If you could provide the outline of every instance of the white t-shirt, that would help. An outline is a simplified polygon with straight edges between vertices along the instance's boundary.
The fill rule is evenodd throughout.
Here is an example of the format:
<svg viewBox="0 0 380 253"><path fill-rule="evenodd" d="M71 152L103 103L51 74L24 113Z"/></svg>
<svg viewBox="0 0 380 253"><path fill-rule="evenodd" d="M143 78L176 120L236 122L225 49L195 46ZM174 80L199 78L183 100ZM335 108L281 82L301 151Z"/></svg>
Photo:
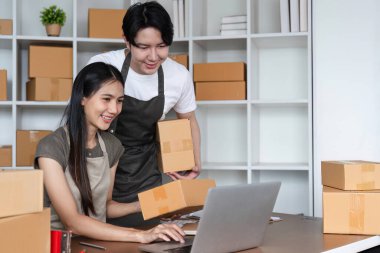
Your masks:
<svg viewBox="0 0 380 253"><path fill-rule="evenodd" d="M166 114L173 108L177 113L187 113L195 110L196 106L193 81L189 71L182 65L169 58L167 58L162 64L164 75L164 88L165 102L163 114L161 119L164 119ZM158 76L157 72L152 75L143 75L136 72L131 68L129 68L127 79L125 84L124 93L129 96L133 97L140 100L146 101L158 95ZM125 56L124 49L112 51L94 56L89 60L88 64L95 62L104 62L112 65L121 71Z"/></svg>

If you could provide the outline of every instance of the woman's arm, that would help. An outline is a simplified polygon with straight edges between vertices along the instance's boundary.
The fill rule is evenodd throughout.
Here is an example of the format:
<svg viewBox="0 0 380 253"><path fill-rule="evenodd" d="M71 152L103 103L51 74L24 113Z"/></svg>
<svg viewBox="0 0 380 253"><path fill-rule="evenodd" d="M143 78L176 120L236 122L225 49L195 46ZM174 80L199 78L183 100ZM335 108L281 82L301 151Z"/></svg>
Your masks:
<svg viewBox="0 0 380 253"><path fill-rule="evenodd" d="M189 119L190 123L192 136L195 165L191 171L186 172L186 174L182 174L175 172L168 173L168 174L173 180L180 179L193 179L199 176L201 169L200 147L200 145L201 139L199 126L196 118L195 111L191 111L193 112L185 113L177 113L177 118L182 119Z"/></svg>
<svg viewBox="0 0 380 253"><path fill-rule="evenodd" d="M77 207L68 185L62 168L59 163L52 159L43 157L38 158L39 168L43 170L44 174L44 184L50 199L56 211L66 228L76 234L99 240L140 242L145 243L160 239L167 241L172 239L183 242L183 231L177 226L160 225L148 231L142 231L130 228L119 227L99 221L95 219L79 213L78 214Z"/></svg>
<svg viewBox="0 0 380 253"><path fill-rule="evenodd" d="M116 170L118 163L117 163L111 168L110 183L107 200L107 217L110 218L114 218L123 216L141 211L140 205L138 201L130 203L120 203L112 200L112 194L116 172Z"/></svg>

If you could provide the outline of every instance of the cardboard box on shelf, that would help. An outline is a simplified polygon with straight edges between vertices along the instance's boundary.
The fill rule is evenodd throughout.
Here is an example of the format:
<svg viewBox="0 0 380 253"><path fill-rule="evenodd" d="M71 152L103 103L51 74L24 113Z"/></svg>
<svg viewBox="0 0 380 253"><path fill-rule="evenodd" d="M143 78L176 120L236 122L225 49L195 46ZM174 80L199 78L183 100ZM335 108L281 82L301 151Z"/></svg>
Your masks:
<svg viewBox="0 0 380 253"><path fill-rule="evenodd" d="M0 69L0 100L7 100L7 70L3 69Z"/></svg>
<svg viewBox="0 0 380 253"><path fill-rule="evenodd" d="M196 100L246 100L246 81L237 81L235 82L195 82L195 88Z"/></svg>
<svg viewBox="0 0 380 253"><path fill-rule="evenodd" d="M0 146L0 167L8 167L12 166L12 146L8 145L6 146Z"/></svg>
<svg viewBox="0 0 380 253"><path fill-rule="evenodd" d="M13 23L12 19L0 19L0 35L12 35L13 31Z"/></svg>
<svg viewBox="0 0 380 253"><path fill-rule="evenodd" d="M34 161L34 157L38 143L41 139L51 133L51 131L45 130L17 130L16 135L16 166L33 166Z"/></svg>
<svg viewBox="0 0 380 253"><path fill-rule="evenodd" d="M196 211L202 209L209 189L215 187L215 181L208 179L196 179L192 180L177 180L140 193L138 195L144 219L146 220L157 217L169 217L177 213L184 214Z"/></svg>
<svg viewBox="0 0 380 253"><path fill-rule="evenodd" d="M50 253L50 208L45 208L40 212L9 217L0 219L0 238L1 252L23 253L27 252Z"/></svg>
<svg viewBox="0 0 380 253"><path fill-rule="evenodd" d="M332 187L344 190L371 190L380 189L380 163L373 162L367 161L322 161L321 170L322 168L322 184L326 186Z"/></svg>
<svg viewBox="0 0 380 253"><path fill-rule="evenodd" d="M109 38L122 39L123 37L122 25L123 21L126 11L125 9L97 9L89 8L88 11L88 37L93 38Z"/></svg>
<svg viewBox="0 0 380 253"><path fill-rule="evenodd" d="M73 79L73 51L72 47L56 46L51 46L29 45L29 78L38 77L65 78Z"/></svg>
<svg viewBox="0 0 380 253"><path fill-rule="evenodd" d="M159 157L157 157L160 170L165 173L168 172L181 171L188 170L192 169L195 165L192 139L190 123L189 119L178 119L176 120L159 121L157 124L157 141L159 144L159 148L157 153Z"/></svg>
<svg viewBox="0 0 380 253"><path fill-rule="evenodd" d="M376 235L380 234L380 221L378 218L380 211L380 191L345 191L328 187L323 187L323 232L326 233L349 234L357 234Z"/></svg>
<svg viewBox="0 0 380 253"><path fill-rule="evenodd" d="M246 66L244 62L223 62L218 63L202 63L194 64L194 82L205 81L209 82L216 81L246 81Z"/></svg>
<svg viewBox="0 0 380 253"><path fill-rule="evenodd" d="M48 78L39 77L33 78L27 82L27 100L34 101L66 101L70 98L71 94L72 84L72 79L52 78Z"/></svg>
<svg viewBox="0 0 380 253"><path fill-rule="evenodd" d="M177 54L173 55L170 55L169 57L178 63L183 65L184 66L188 69L188 54Z"/></svg>
<svg viewBox="0 0 380 253"><path fill-rule="evenodd" d="M16 170L10 169L8 170L0 170L0 201L1 205L0 212L0 217L5 217L36 212L41 212L43 209L43 172L40 170Z"/></svg>

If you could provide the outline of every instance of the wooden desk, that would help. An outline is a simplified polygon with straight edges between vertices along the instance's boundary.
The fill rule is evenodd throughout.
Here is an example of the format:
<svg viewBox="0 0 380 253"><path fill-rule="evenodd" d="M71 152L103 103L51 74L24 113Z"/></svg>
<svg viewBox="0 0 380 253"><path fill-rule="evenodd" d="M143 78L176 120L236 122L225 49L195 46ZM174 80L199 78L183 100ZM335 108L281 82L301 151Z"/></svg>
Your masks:
<svg viewBox="0 0 380 253"><path fill-rule="evenodd" d="M279 216L284 220L269 224L264 241L262 246L253 249L242 251L242 253L319 253L323 252L328 253L347 253L360 251L380 245L380 236L343 235L327 234L322 234L322 220L319 218L310 218L301 216L282 214L275 214L275 216ZM81 249L87 248L87 253L99 253L103 252L122 253L140 253L138 247L139 243L131 243L111 242L91 240L83 237L75 237L72 241L72 253L79 253ZM107 251L87 247L79 245L79 241L83 241L92 243L106 247Z"/></svg>

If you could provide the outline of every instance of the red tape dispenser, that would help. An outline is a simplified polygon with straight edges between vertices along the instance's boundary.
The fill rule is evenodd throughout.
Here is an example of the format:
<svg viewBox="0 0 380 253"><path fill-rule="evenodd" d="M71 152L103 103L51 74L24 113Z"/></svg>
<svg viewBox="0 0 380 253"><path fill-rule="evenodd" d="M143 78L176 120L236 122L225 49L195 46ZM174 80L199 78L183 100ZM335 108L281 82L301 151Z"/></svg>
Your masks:
<svg viewBox="0 0 380 253"><path fill-rule="evenodd" d="M72 237L71 231L57 230L51 230L51 253L70 253L71 251L71 235Z"/></svg>

